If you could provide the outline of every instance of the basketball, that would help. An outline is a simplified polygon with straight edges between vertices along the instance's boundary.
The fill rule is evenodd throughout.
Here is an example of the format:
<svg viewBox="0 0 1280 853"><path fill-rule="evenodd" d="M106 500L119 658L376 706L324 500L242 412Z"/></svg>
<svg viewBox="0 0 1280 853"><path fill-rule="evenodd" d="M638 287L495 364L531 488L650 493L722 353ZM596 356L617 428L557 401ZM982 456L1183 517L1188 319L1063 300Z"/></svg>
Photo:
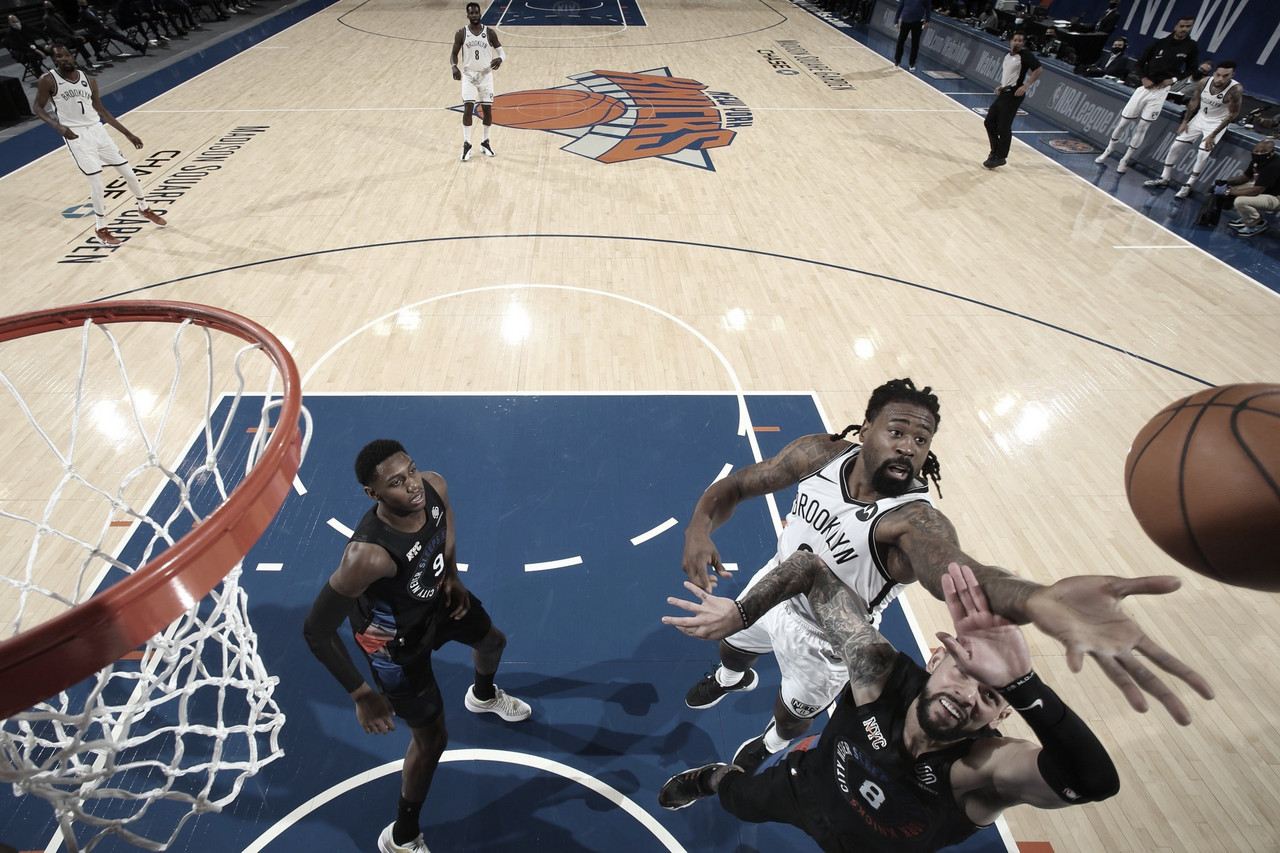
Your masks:
<svg viewBox="0 0 1280 853"><path fill-rule="evenodd" d="M493 105L493 122L508 127L549 130L581 128L607 122L620 117L626 112L622 101L606 94L574 89L548 89L516 92L496 96Z"/></svg>
<svg viewBox="0 0 1280 853"><path fill-rule="evenodd" d="M1162 550L1189 569L1225 583L1265 591L1280 590L1280 384L1237 384L1210 388L1170 404L1150 420L1133 441L1125 464L1125 485L1130 507L1145 532Z"/></svg>

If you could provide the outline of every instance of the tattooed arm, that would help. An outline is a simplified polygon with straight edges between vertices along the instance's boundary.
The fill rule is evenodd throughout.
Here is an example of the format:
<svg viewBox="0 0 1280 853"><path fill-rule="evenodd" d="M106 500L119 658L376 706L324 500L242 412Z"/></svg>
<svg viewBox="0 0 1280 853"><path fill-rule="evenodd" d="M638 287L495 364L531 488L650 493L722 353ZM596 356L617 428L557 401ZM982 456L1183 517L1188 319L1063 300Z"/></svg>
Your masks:
<svg viewBox="0 0 1280 853"><path fill-rule="evenodd" d="M997 566L987 566L974 559L960 548L956 531L949 519L936 508L920 500L906 504L887 515L876 529L876 544L884 548L889 571L901 584L918 581L938 600L944 599L942 578L946 576L951 562L969 566L980 583L993 611L1015 622L1024 623L1031 621L1026 609L1027 598L1042 585L1015 575Z"/></svg>
<svg viewBox="0 0 1280 853"><path fill-rule="evenodd" d="M811 552L798 551L759 580L739 602L712 595L689 581L683 585L699 599L694 603L670 596L667 602L694 615L681 617L666 616L661 620L688 635L704 639L720 639L743 628L743 614L752 624L778 603L802 593L807 596L830 642L846 663L854 696L859 703L877 698L893 666L897 652L866 619L866 604L834 575L822 560Z"/></svg>
<svg viewBox="0 0 1280 853"><path fill-rule="evenodd" d="M798 483L801 478L819 468L851 446L850 442L823 434L813 434L794 440L774 457L738 470L711 485L700 498L686 528L682 567L691 582L708 591L714 589L717 577L730 577L711 538L712 533L729 519L739 503ZM708 565L713 568L716 575L707 574Z"/></svg>
<svg viewBox="0 0 1280 853"><path fill-rule="evenodd" d="M876 543L887 548L886 561L895 579L908 584L916 579L938 599L944 599L942 580L952 562L970 566L986 597L991 611L1019 624L1030 623L1065 646L1070 669L1079 673L1085 655L1093 657L1135 710L1147 711L1144 691L1158 699L1179 724L1190 724L1190 713L1175 693L1133 653L1139 652L1159 668L1186 682L1206 699L1214 693L1202 676L1153 641L1121 608L1121 601L1131 594L1168 594L1181 586L1176 577L1156 576L1131 579L1099 575L1069 576L1048 587L996 567L982 564L960 550L955 529L945 515L924 502L912 502L887 515L876 530Z"/></svg>

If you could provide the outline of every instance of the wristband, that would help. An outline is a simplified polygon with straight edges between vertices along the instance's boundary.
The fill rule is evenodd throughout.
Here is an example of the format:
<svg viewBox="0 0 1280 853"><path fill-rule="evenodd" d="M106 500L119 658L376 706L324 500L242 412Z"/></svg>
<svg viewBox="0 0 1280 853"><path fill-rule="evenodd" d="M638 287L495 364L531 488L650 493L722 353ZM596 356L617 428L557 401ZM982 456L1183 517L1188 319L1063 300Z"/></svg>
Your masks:
<svg viewBox="0 0 1280 853"><path fill-rule="evenodd" d="M750 627L750 623L742 604L739 601L735 600L735 604L742 619L744 627L744 630Z"/></svg>
<svg viewBox="0 0 1280 853"><path fill-rule="evenodd" d="M1023 676L1004 686L996 690L1012 704L1014 704L1010 695L1034 681L1039 685L1040 681L1033 669Z"/></svg>

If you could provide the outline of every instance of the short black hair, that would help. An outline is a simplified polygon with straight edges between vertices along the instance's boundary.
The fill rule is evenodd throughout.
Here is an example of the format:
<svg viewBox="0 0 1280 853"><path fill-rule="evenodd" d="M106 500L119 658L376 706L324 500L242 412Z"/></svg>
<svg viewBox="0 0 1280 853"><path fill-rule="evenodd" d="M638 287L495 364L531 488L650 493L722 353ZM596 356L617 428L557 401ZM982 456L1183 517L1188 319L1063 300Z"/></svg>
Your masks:
<svg viewBox="0 0 1280 853"><path fill-rule="evenodd" d="M1177 23L1181 23L1183 21L1190 21L1195 22L1195 15L1182 15L1177 21Z"/></svg>
<svg viewBox="0 0 1280 853"><path fill-rule="evenodd" d="M376 477L376 469L383 462L397 453L405 452L404 447L397 441L389 439L377 439L367 444L359 451L354 464L355 476L362 486L369 487Z"/></svg>
<svg viewBox="0 0 1280 853"><path fill-rule="evenodd" d="M1238 67L1238 63L1234 60L1224 60L1217 63L1215 67L1217 68L1234 69Z"/></svg>
<svg viewBox="0 0 1280 853"><path fill-rule="evenodd" d="M480 4L477 2L468 2L465 8L469 10L473 6L480 10Z"/></svg>

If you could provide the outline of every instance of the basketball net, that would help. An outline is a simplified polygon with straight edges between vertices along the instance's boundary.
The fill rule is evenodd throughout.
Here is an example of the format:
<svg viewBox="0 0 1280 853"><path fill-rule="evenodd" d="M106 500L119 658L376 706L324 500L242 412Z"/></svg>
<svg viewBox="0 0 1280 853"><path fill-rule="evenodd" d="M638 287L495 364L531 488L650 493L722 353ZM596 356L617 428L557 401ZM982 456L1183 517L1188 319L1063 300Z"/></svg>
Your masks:
<svg viewBox="0 0 1280 853"><path fill-rule="evenodd" d="M0 639L11 645L65 614L78 615L86 602L140 579L185 539L234 539L215 529L199 529L221 507L233 508L250 473L275 461L274 441L293 441L298 452L274 474L292 481L310 436L310 417L301 406L295 368L283 346L262 328L222 327L228 312L174 303L169 317L106 317L117 306L143 303L105 303L53 330L50 324L0 348L0 414L10 436L25 421L28 434L9 445L7 470L32 475L23 487L0 493L0 534L15 562L0 568ZM42 700L0 722L0 782L12 784L16 796L35 794L51 804L68 850L86 852L111 835L147 850L166 850L192 815L220 811L239 794L246 780L282 754L277 738L286 718L272 696L278 680L267 672L249 621L239 562L258 536L254 533L217 569L212 592L185 596L182 614L140 646L81 682L58 684L30 701ZM135 599L120 617L125 628L151 606L156 597ZM52 651L36 662L47 670L64 669ZM294 425L279 421L285 410L298 416ZM67 337L79 334L78 359ZM0 682L0 692L9 693L15 680ZM101 643L118 632L101 630Z"/></svg>

